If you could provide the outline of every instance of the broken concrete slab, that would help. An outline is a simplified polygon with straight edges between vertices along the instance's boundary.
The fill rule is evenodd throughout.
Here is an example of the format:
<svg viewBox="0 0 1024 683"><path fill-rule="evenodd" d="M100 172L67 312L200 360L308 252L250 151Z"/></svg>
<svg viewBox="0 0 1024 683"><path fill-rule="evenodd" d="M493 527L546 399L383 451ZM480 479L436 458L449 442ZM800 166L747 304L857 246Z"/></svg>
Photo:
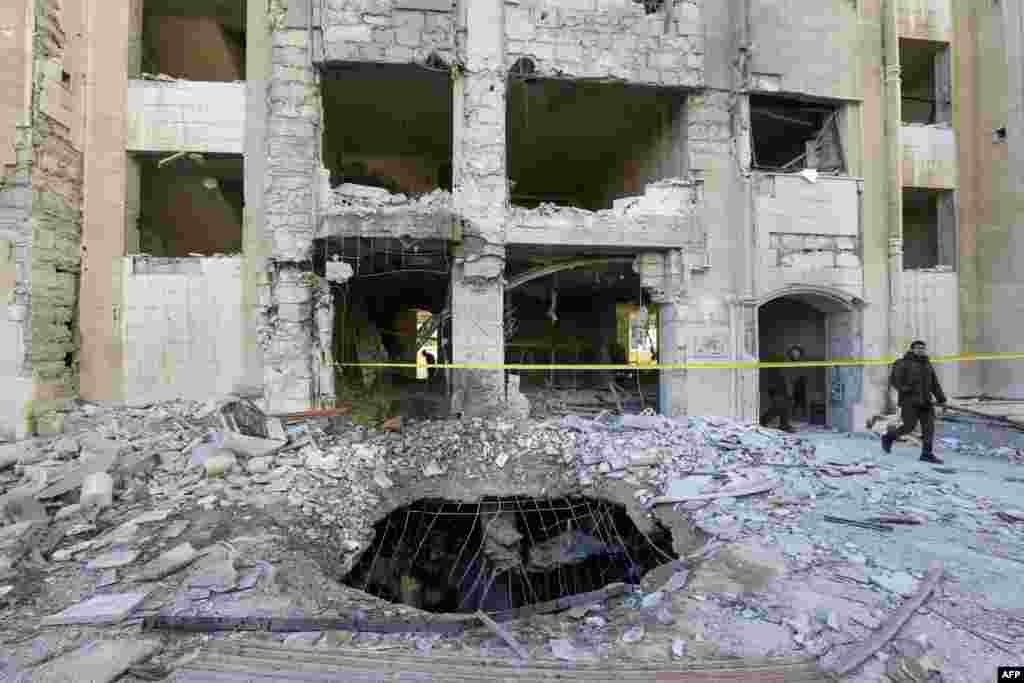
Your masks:
<svg viewBox="0 0 1024 683"><path fill-rule="evenodd" d="M890 592L906 596L913 595L917 588L918 583L916 579L906 572L897 572L890 574L881 573L873 574L869 577L871 583L880 587Z"/></svg>
<svg viewBox="0 0 1024 683"><path fill-rule="evenodd" d="M711 482L713 478L709 476L698 476L700 475L681 478L676 478L669 481L666 493L667 497L678 498L688 498L700 495L705 492L702 490Z"/></svg>
<svg viewBox="0 0 1024 683"><path fill-rule="evenodd" d="M4 496L0 501L0 523L6 520L10 523L15 523L34 520L39 521L47 521L49 517L44 506L36 500L34 496L24 491L17 495Z"/></svg>
<svg viewBox="0 0 1024 683"><path fill-rule="evenodd" d="M93 641L74 651L65 654L40 666L33 671L31 680L37 683L110 683L118 679L131 667L150 658L160 650L161 644L159 640L151 639L131 639L119 638L115 640Z"/></svg>
<svg viewBox="0 0 1024 683"><path fill-rule="evenodd" d="M138 557L138 551L130 550L115 550L95 558L87 564L87 569L94 570L107 570L125 566L134 562Z"/></svg>
<svg viewBox="0 0 1024 683"><path fill-rule="evenodd" d="M112 469L117 461L119 454L111 451L97 453L88 459L83 458L77 466L65 475L58 481L40 491L36 496L40 500L49 500L71 492L82 487L86 478L93 474L100 473L106 473Z"/></svg>
<svg viewBox="0 0 1024 683"><path fill-rule="evenodd" d="M722 548L717 555L694 571L690 584L690 590L694 593L718 592L725 593L743 593L764 591L776 577L780 577L786 570L785 559L777 548L751 542L753 543L733 544Z"/></svg>
<svg viewBox="0 0 1024 683"><path fill-rule="evenodd" d="M16 443L0 445L0 472L19 463L27 456L35 452L35 450L33 442L16 442Z"/></svg>
<svg viewBox="0 0 1024 683"><path fill-rule="evenodd" d="M144 602L148 593L137 592L119 594L99 595L71 607L59 613L43 618L41 626L50 626L80 624L89 624L94 625L119 623L125 619Z"/></svg>
<svg viewBox="0 0 1024 683"><path fill-rule="evenodd" d="M150 581L159 580L186 567L195 560L198 554L190 543L185 542L167 551L152 561L141 570L136 578L140 581Z"/></svg>

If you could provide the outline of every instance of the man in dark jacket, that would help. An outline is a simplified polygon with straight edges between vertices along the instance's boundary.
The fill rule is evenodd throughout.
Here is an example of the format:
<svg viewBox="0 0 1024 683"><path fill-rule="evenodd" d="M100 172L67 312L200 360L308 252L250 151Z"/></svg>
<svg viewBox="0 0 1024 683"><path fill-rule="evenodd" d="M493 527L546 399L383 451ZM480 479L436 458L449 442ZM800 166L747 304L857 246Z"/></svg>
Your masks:
<svg viewBox="0 0 1024 683"><path fill-rule="evenodd" d="M779 417L779 429L791 433L796 431L792 426L790 421L793 404L793 397L784 370L780 368L766 368L762 371L761 382L768 396L769 402L769 407L761 417L760 424L765 427L775 417ZM788 354L788 359L793 362L801 361L803 351L801 347L793 346Z"/></svg>
<svg viewBox="0 0 1024 683"><path fill-rule="evenodd" d="M932 400L933 395L939 405L946 403L946 398L933 367L927 355L925 342L914 340L908 353L894 364L890 377L890 385L898 391L902 425L898 428L889 430L882 438L882 448L887 453L891 452L892 443L901 436L911 433L920 420L922 435L922 448L921 461L938 464L944 462L933 454L933 444L935 415Z"/></svg>

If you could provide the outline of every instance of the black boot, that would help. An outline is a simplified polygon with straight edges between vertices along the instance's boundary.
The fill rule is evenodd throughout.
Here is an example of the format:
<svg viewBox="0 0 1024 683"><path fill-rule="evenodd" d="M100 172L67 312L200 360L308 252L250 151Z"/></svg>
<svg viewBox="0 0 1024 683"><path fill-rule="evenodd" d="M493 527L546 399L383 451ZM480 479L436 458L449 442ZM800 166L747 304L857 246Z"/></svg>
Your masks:
<svg viewBox="0 0 1024 683"><path fill-rule="evenodd" d="M937 464L939 465L944 464L944 461L936 456L932 453L923 453L920 457L920 461L932 464Z"/></svg>
<svg viewBox="0 0 1024 683"><path fill-rule="evenodd" d="M893 440L888 433L884 433L881 438L881 445L883 452L887 454L891 453L892 448Z"/></svg>

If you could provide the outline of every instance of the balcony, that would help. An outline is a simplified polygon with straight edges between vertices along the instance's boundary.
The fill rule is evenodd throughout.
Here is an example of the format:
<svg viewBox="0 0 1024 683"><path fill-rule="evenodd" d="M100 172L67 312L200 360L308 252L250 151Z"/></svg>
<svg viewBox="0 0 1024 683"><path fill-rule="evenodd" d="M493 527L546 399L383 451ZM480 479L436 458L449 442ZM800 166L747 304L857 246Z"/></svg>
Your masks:
<svg viewBox="0 0 1024 683"><path fill-rule="evenodd" d="M245 103L246 87L244 82L202 82L179 80L130 80L128 91L128 106L129 118L127 150L131 152L191 152L217 154L243 154L245 126Z"/></svg>
<svg viewBox="0 0 1024 683"><path fill-rule="evenodd" d="M956 189L958 185L958 164L955 134L953 129L944 125L906 125L901 128L903 186L936 189Z"/></svg>
<svg viewBox="0 0 1024 683"><path fill-rule="evenodd" d="M897 10L897 28L899 37L947 43L951 42L952 36L952 16L950 0L899 0Z"/></svg>

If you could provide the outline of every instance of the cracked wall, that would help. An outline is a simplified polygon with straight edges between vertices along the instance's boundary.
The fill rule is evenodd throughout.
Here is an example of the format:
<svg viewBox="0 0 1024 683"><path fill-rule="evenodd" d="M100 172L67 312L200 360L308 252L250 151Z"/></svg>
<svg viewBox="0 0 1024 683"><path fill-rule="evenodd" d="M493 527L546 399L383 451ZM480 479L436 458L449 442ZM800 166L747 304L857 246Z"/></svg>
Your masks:
<svg viewBox="0 0 1024 683"><path fill-rule="evenodd" d="M38 427L46 432L50 413L78 393L78 368L77 299L79 284L83 163L81 152L79 72L76 68L83 17L79 3L50 0L32 4L33 14L27 15L9 10L2 18L9 28L5 31L23 51L23 75L14 74L25 90L14 87L12 92L24 95L16 114L15 155L5 150L0 186L0 251L4 252L6 279L0 329L4 352L0 362L0 374L13 390L7 392L0 410L0 432L9 437L25 437ZM15 113L14 101L8 101L8 113ZM21 20L21 26L6 23Z"/></svg>
<svg viewBox="0 0 1024 683"><path fill-rule="evenodd" d="M433 54L449 64L455 59L454 1L434 2L400 0L327 0L324 6L323 27L324 56L326 61L354 61L392 63L426 62Z"/></svg>
<svg viewBox="0 0 1024 683"><path fill-rule="evenodd" d="M625 0L603 0L595 4L560 0L525 0L507 8L506 16L506 36L508 43L505 66L512 67L520 58L530 58L534 63L537 75L583 78L618 79L650 84L695 87L703 86L704 50L704 34L699 0L669 0L655 13L647 13L644 4Z"/></svg>

